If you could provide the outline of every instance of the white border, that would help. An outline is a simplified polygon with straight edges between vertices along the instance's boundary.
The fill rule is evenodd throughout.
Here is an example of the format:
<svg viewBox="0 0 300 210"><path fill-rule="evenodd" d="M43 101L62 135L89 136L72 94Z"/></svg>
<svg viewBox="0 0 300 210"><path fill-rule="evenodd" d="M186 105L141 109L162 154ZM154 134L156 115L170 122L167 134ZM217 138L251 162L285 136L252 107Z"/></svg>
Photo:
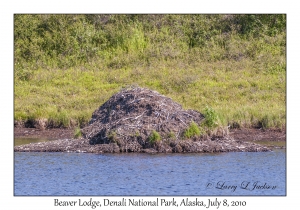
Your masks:
<svg viewBox="0 0 300 210"><path fill-rule="evenodd" d="M4 209L11 209L30 208L31 210L38 209L54 209L53 200L60 197L14 197L13 194L13 14L18 13L215 13L287 13L287 102L287 149L288 153L287 158L287 197L227 197L230 200L247 200L247 205L244 209L261 209L265 207L270 210L273 207L282 209L288 207L299 206L298 202L299 180L298 155L299 137L297 136L299 111L299 59L299 11L296 10L296 4L285 2L253 0L249 2L237 0L231 1L218 0L218 1L175 0L171 1L156 0L148 1L135 0L127 1L122 0L114 1L64 1L60 0L44 1L28 1L14 0L10 1L1 1L0 5L1 11L0 15L1 27L0 39L1 47L0 92L1 90L0 128L2 132L1 141L1 153L0 164L1 168L0 191L0 206ZM77 200L79 197L62 197L61 200ZM203 201L209 198L213 199L216 197L203 197ZM101 197L95 197L100 201ZM219 197L220 200L226 197ZM147 197L145 199L149 199L153 197ZM112 197L116 199L120 197Z"/></svg>

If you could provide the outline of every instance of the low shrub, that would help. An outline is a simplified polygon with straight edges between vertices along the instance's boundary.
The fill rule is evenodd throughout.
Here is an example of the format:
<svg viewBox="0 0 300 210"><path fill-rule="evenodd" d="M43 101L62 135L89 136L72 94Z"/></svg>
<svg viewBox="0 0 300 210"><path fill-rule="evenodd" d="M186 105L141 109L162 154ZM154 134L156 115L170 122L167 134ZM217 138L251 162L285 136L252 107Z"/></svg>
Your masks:
<svg viewBox="0 0 300 210"><path fill-rule="evenodd" d="M209 128L214 128L218 126L219 117L218 116L216 112L213 108L206 106L205 111L204 109L204 114L205 118L204 125L208 127Z"/></svg>

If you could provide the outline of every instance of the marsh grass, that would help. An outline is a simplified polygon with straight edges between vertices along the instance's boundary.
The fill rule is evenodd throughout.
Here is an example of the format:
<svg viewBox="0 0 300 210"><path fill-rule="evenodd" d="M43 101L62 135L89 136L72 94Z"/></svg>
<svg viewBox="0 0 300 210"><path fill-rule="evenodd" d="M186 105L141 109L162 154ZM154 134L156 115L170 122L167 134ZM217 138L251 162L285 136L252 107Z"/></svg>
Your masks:
<svg viewBox="0 0 300 210"><path fill-rule="evenodd" d="M218 116L218 120L211 116L211 120L206 121L207 126L213 128L216 122L220 126L243 127L284 128L286 115L286 48L285 15L23 15L15 14L14 19L14 120L20 122L25 122L41 119L47 119L48 127L81 127L87 124L93 112L97 108L123 87L134 84L155 90L188 108L197 110L210 116L207 107L211 107Z"/></svg>

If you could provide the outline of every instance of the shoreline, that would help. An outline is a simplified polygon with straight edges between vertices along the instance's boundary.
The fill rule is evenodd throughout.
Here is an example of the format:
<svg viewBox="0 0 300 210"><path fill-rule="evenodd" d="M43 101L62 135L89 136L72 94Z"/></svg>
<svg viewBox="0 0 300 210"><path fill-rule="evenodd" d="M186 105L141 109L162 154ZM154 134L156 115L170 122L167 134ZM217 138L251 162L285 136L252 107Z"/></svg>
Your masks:
<svg viewBox="0 0 300 210"><path fill-rule="evenodd" d="M231 152L266 152L278 148L285 149L287 146L276 146L277 142L286 142L285 132L275 131L274 130L264 131L258 129L234 130L228 135L214 140L209 139L205 140L198 139L176 140L172 142L155 144L151 146L149 145L145 147L138 144L130 144L120 145L116 143L96 144L90 144L90 140L82 138L73 139L73 129L54 129L42 130L23 128L18 128L14 130L15 138L47 138L55 141L32 143L13 147L15 152L63 152L98 153L125 153L129 152L146 153L208 153ZM268 140L272 143L265 145L258 142L260 141L265 141Z"/></svg>
<svg viewBox="0 0 300 210"><path fill-rule="evenodd" d="M123 145L120 145L116 143L96 144L90 144L90 140L82 138L78 139L63 139L50 141L46 142L32 143L23 145L15 146L14 149L15 152L64 152L87 153L148 153L152 154L157 153L209 153L232 152L265 152L272 151L271 147L264 145L257 144L253 142L237 141L228 136L226 136L219 139L213 140L194 140L190 139L182 140L175 140L169 143L164 142L162 143L157 143L144 147L138 144L131 143Z"/></svg>
<svg viewBox="0 0 300 210"><path fill-rule="evenodd" d="M259 141L263 140L268 141L286 141L286 130L282 131L273 129L264 130L260 129L248 128L243 128L241 129L231 129L229 133L229 137L230 136L236 140L243 141ZM44 129L44 130L33 128L23 128L25 127L19 128L15 127L14 130L14 138L43 138L55 140L62 139L69 139L74 138L74 129L55 128L49 129Z"/></svg>

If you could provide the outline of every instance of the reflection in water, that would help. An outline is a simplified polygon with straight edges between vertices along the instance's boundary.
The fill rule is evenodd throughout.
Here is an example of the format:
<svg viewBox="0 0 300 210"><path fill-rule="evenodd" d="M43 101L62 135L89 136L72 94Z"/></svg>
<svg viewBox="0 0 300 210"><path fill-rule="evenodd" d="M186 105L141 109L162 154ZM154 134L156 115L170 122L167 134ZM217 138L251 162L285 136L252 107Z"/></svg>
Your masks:
<svg viewBox="0 0 300 210"><path fill-rule="evenodd" d="M286 155L285 150L281 149L273 152L239 153L193 154L155 154L155 155L131 153L125 154L93 154L71 153L15 153L14 190L15 195L118 195L122 196L127 195L134 195L138 196L145 195L171 195L169 196L182 195L190 196L197 195L286 195ZM248 189L241 189L242 182L244 186L248 183ZM255 185L259 188L252 189ZM272 189L267 187L272 185Z"/></svg>

